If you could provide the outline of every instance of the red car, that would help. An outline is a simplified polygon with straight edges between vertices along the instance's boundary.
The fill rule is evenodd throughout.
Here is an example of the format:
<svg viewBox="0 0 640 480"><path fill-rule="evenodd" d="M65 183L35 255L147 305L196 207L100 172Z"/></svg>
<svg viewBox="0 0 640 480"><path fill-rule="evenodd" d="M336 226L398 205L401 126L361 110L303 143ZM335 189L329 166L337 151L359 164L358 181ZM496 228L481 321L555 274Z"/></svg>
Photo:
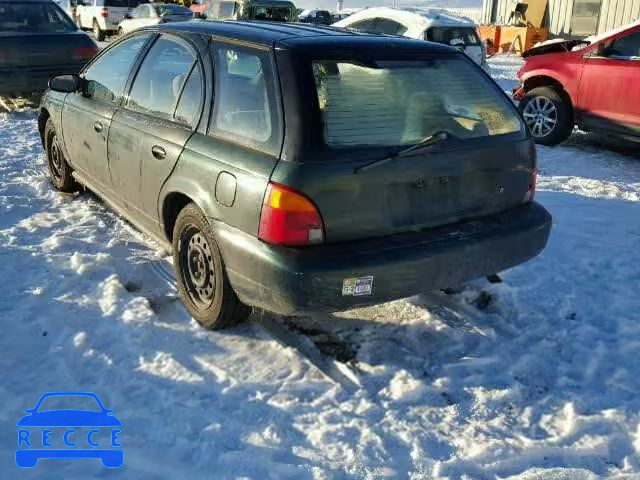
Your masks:
<svg viewBox="0 0 640 480"><path fill-rule="evenodd" d="M517 73L522 85L514 91L514 99L519 101L519 108L536 142L545 145L555 145L567 139L576 124L582 129L633 141L640 141L640 21L597 37L544 44L524 52L525 64Z"/></svg>

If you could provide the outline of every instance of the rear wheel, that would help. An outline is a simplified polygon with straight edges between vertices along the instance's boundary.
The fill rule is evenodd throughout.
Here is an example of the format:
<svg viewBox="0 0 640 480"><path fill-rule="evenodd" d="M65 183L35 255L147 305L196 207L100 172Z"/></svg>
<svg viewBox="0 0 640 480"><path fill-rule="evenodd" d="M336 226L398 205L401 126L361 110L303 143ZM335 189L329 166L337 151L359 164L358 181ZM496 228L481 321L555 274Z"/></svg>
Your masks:
<svg viewBox="0 0 640 480"><path fill-rule="evenodd" d="M556 90L550 87L538 87L527 92L524 98L519 104L519 108L536 143L550 146L558 144L568 138L573 128L573 116L571 103Z"/></svg>
<svg viewBox="0 0 640 480"><path fill-rule="evenodd" d="M94 20L93 25L93 30L94 36L97 41L104 41L106 37L106 32L102 30L101 29L97 20Z"/></svg>
<svg viewBox="0 0 640 480"><path fill-rule="evenodd" d="M47 164L51 180L54 186L59 190L66 193L71 193L78 190L78 185L72 175L72 169L67 162L64 156L60 145L58 136L55 130L52 120L48 118L45 128L45 145Z"/></svg>
<svg viewBox="0 0 640 480"><path fill-rule="evenodd" d="M118 36L122 36L124 33L123 29L120 27L117 32Z"/></svg>
<svg viewBox="0 0 640 480"><path fill-rule="evenodd" d="M212 330L230 327L246 319L250 312L250 308L240 302L228 279L221 256L210 225L200 210L193 204L189 204L179 214L175 224L173 236L173 255L179 293L186 308L193 318L204 327Z"/></svg>

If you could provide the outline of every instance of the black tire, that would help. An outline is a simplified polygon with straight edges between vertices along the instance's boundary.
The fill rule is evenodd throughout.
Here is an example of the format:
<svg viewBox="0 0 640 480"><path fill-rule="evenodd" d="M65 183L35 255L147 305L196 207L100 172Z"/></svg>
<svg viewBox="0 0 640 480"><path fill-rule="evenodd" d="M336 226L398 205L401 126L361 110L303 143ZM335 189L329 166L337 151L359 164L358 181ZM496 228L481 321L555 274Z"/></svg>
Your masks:
<svg viewBox="0 0 640 480"><path fill-rule="evenodd" d="M247 318L251 310L239 300L228 279L220 252L210 225L196 205L190 203L178 214L173 233L173 257L179 294L187 310L198 323L207 329L216 330L234 326Z"/></svg>
<svg viewBox="0 0 640 480"><path fill-rule="evenodd" d="M122 28L118 28L117 33L118 36L120 36L124 35L124 32Z"/></svg>
<svg viewBox="0 0 640 480"><path fill-rule="evenodd" d="M548 146L556 145L567 139L570 135L574 125L572 105L570 101L554 88L545 86L535 88L527 92L524 98L519 104L519 108L536 143ZM548 115L543 115L539 105L544 105L552 109ZM552 120L556 121L551 128Z"/></svg>
<svg viewBox="0 0 640 480"><path fill-rule="evenodd" d="M93 29L94 35L97 41L104 41L106 37L106 32L100 29L100 27L97 21L97 20L94 19L93 25Z"/></svg>
<svg viewBox="0 0 640 480"><path fill-rule="evenodd" d="M50 178L56 189L66 193L71 193L78 190L79 186L72 175L73 170L68 164L60 147L58 137L50 117L46 122L44 140L45 138L45 149L47 165Z"/></svg>

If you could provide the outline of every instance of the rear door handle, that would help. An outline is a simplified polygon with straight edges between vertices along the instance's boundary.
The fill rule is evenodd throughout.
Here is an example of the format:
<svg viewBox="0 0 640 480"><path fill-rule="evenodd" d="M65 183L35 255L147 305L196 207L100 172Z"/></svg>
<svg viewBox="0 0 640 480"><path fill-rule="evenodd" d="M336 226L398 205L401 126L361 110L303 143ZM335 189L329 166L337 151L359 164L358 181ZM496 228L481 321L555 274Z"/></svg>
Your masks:
<svg viewBox="0 0 640 480"><path fill-rule="evenodd" d="M157 145L154 145L151 150L153 156L158 159L163 159L166 157L166 153L165 149Z"/></svg>
<svg viewBox="0 0 640 480"><path fill-rule="evenodd" d="M100 122L96 121L93 126L94 130L99 133L102 132L103 128L102 124Z"/></svg>

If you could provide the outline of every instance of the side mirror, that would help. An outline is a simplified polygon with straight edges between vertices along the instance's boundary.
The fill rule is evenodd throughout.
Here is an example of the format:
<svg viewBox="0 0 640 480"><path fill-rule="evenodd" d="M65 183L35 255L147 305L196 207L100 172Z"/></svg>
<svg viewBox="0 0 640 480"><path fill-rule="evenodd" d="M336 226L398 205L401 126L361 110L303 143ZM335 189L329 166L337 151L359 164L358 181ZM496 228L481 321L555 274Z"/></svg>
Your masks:
<svg viewBox="0 0 640 480"><path fill-rule="evenodd" d="M49 80L48 85L51 90L58 92L67 93L71 93L75 92L79 90L81 84L81 80L79 76L74 74L68 75L61 75L53 77Z"/></svg>
<svg viewBox="0 0 640 480"><path fill-rule="evenodd" d="M128 13L126 14L124 14L123 18L126 19L130 19L132 18L130 14Z"/></svg>

